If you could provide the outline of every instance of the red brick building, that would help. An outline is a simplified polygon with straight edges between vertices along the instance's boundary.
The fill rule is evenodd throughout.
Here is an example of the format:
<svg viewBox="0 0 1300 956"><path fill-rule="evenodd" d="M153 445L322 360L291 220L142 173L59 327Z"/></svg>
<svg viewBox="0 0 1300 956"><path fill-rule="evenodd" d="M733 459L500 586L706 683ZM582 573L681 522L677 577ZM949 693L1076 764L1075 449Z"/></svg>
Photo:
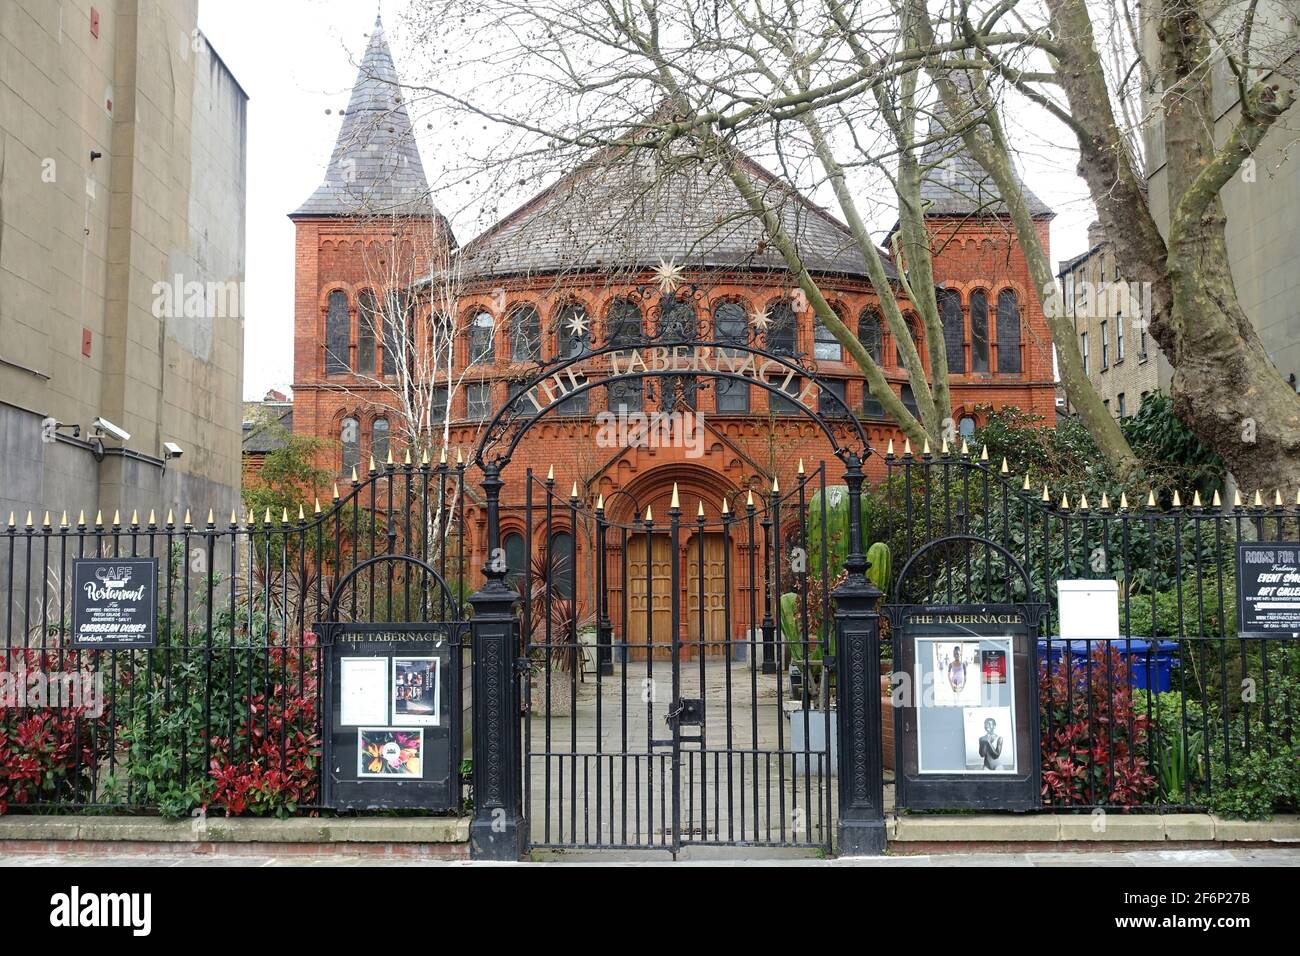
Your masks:
<svg viewBox="0 0 1300 956"><path fill-rule="evenodd" d="M648 155L588 164L558 181L461 248L432 204L387 46L377 22L324 183L293 216L297 230L294 430L339 441L339 474L402 453L404 427L389 383L402 347L378 327L375 304L407 291L377 280L375 262L424 275L452 262L457 279L451 374L434 401L447 404L449 444L470 459L488 420L546 360L615 343L633 343L671 319L703 340L743 340L766 317L765 349L810 357L820 378L858 414L877 452L901 435L869 393L863 375L815 318L728 179L689 163L665 165ZM553 465L556 490L566 498L574 482L587 506L603 495L611 521L630 522L648 506L662 516L676 482L686 514L694 516L699 500L714 519L725 496L734 508L748 489L792 482L800 458L809 470L830 457L827 439L813 422L759 388L699 378L669 384L661 378L594 388L546 415L528 434L505 473L504 502L521 501L527 467L543 476ZM1022 255L992 186L970 157L954 145L936 144L927 152L924 194L936 250L934 270L945 320L954 420L967 433L992 409L1012 404L1050 420L1055 407L1051 340ZM892 388L907 402L911 393L889 330L876 313L878 298L846 228L831 215L754 165L753 176L763 184L828 301L882 363ZM610 447L598 440L598 412L619 407L629 411L689 408L698 414L704 437L697 447ZM477 474L470 469L466 543L471 569L484 560L484 530L476 506ZM501 535L514 564L522 557L522 515L506 512ZM418 326L433 314L440 281L436 274L414 306ZM1050 210L1030 193L1042 242L1047 246ZM709 540L705 559L713 566L722 542ZM837 461L829 459L828 479L838 481ZM567 534L563 513L551 531ZM880 475L879 461L868 461L868 475ZM696 560L689 541L680 561Z"/></svg>

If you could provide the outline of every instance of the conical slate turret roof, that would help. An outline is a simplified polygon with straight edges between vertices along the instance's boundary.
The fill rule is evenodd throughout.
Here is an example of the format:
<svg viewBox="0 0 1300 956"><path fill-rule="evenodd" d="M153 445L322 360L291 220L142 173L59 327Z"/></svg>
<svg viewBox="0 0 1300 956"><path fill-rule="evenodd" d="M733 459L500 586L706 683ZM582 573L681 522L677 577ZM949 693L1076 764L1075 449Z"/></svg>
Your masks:
<svg viewBox="0 0 1300 956"><path fill-rule="evenodd" d="M926 145L922 151L921 161L922 169L921 197L924 213L930 216L954 216L1005 215L1007 210L995 182L967 149L958 132L947 134L961 129L961 121L955 121L940 103L929 123ZM1013 165L1012 172L1032 215L1036 217L1053 215L1052 210L1024 184ZM959 88L970 91L970 81L960 72L953 76Z"/></svg>
<svg viewBox="0 0 1300 956"><path fill-rule="evenodd" d="M429 190L389 46L385 38L381 19L377 17L323 182L291 217L330 216L402 215L433 216L438 215L429 197Z"/></svg>

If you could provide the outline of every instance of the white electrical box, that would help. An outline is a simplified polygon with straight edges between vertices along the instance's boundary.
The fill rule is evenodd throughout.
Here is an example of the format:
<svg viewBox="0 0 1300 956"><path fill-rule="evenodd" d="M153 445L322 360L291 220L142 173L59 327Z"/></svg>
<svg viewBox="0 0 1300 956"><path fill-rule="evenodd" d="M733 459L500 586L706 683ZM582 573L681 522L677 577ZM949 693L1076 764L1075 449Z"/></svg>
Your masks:
<svg viewBox="0 0 1300 956"><path fill-rule="evenodd" d="M1117 638L1119 634L1119 590L1117 581L1106 579L1091 580L1057 580L1059 637L1095 639Z"/></svg>

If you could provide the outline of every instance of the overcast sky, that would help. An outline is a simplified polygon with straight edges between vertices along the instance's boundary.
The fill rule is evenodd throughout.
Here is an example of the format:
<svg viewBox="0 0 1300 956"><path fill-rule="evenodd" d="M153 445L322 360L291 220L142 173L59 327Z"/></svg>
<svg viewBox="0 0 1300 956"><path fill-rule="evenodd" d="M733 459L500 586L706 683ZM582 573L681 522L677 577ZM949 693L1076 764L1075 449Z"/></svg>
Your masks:
<svg viewBox="0 0 1300 956"><path fill-rule="evenodd" d="M381 8L399 74L411 78L422 72L418 52L403 42L400 16L407 0L236 0L200 0L199 26L249 95L248 124L247 267L244 397L258 400L271 388L287 390L293 379L294 229L286 216L316 188L322 177L373 21L377 6ZM1075 170L1073 152L1051 144L1067 140L1064 130L1043 129L1050 121L1039 114L1032 117L1040 129L1022 131L1022 172L1028 185L1058 213L1052 224L1050 255L1054 264L1086 249L1086 227L1094 212ZM438 165L428 160L438 148L438 133L416 120L426 170ZM468 213L452 224L462 243L479 227ZM440 203L449 216L456 204ZM827 197L815 196L816 200L832 206ZM890 223L875 224L882 232Z"/></svg>

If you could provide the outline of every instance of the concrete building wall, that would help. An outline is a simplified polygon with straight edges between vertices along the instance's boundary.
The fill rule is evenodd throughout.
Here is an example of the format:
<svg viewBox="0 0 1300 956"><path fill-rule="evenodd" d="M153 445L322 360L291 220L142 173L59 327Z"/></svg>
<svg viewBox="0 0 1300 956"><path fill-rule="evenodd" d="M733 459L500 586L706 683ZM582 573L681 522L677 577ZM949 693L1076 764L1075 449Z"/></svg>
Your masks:
<svg viewBox="0 0 1300 956"><path fill-rule="evenodd" d="M1293 108L1269 131L1247 167L1229 182L1221 194L1227 219L1226 236L1233 279L1242 308L1251 319L1267 351L1284 378L1300 374L1300 159L1294 154L1300 131L1300 114ZM1266 0L1258 7L1254 36L1266 54L1288 51L1293 71L1300 39L1293 3ZM1157 109L1146 140L1150 208L1160 229L1167 230L1169 211L1163 132ZM1221 143L1239 119L1236 80L1222 63L1215 73L1215 133ZM1245 3L1227 4L1221 15L1229 29L1240 23ZM1168 385L1172 371L1162 356L1160 363L1161 385Z"/></svg>
<svg viewBox="0 0 1300 956"><path fill-rule="evenodd" d="M238 502L242 372L246 125L246 95L197 28L197 0L6 0L0 7L0 449L0 512L7 513L78 511L159 511L227 512ZM130 432L128 442L105 441L109 453L98 462L86 440L98 415ZM56 436L40 425L46 418L81 427L81 441ZM184 456L162 467L164 441L183 447Z"/></svg>

